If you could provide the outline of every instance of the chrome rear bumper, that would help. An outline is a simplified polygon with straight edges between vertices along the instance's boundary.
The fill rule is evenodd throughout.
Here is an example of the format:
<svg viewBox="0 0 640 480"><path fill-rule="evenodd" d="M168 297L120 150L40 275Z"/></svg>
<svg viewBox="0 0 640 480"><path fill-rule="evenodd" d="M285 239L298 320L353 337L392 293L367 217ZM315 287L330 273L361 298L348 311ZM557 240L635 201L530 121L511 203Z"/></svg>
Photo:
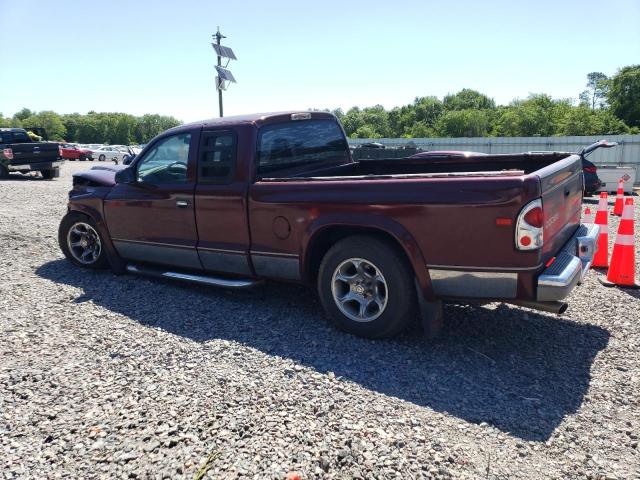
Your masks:
<svg viewBox="0 0 640 480"><path fill-rule="evenodd" d="M594 255L597 249L597 242L599 231L599 225L580 225L572 237L556 256L555 260L550 266L546 268L538 278L537 295L537 301L541 302L562 300L569 294L574 287L583 281L592 263Z"/></svg>
<svg viewBox="0 0 640 480"><path fill-rule="evenodd" d="M12 164L6 165L8 171L12 172L29 171L35 171L51 169L59 168L63 165L63 161L45 161L43 162L39 162L20 164Z"/></svg>

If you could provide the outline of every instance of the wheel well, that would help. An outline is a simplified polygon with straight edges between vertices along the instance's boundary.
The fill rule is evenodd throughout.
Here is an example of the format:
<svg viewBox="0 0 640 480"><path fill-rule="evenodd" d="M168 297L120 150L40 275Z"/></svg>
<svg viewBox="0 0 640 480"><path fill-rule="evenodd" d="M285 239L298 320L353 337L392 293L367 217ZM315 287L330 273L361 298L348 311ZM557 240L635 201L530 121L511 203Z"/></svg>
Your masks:
<svg viewBox="0 0 640 480"><path fill-rule="evenodd" d="M330 248L339 241L345 238L356 235L366 235L374 237L387 243L398 251L407 262L413 272L413 266L406 252L396 237L383 230L371 227L334 226L323 229L312 241L307 250L304 273L305 280L310 283L315 283L322 260Z"/></svg>

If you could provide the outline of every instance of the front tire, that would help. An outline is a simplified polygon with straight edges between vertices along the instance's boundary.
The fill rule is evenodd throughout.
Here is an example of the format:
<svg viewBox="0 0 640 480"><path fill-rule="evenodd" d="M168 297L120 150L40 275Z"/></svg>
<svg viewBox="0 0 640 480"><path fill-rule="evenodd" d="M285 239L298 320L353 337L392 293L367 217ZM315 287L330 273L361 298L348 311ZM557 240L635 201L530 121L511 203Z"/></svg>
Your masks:
<svg viewBox="0 0 640 480"><path fill-rule="evenodd" d="M44 180L52 180L54 177L55 179L55 171L53 170L42 170L40 172Z"/></svg>
<svg viewBox="0 0 640 480"><path fill-rule="evenodd" d="M390 242L371 236L362 235L349 237L340 241L331 247L323 259L318 276L318 290L321 302L332 324L341 330L366 338L389 338L401 333L417 315L417 303L413 272L405 257L398 248Z"/></svg>
<svg viewBox="0 0 640 480"><path fill-rule="evenodd" d="M6 179L9 177L9 173L7 168L3 165L0 164L0 179Z"/></svg>
<svg viewBox="0 0 640 480"><path fill-rule="evenodd" d="M102 162L104 162L106 158L104 154L100 154L102 155L99 155L98 160Z"/></svg>
<svg viewBox="0 0 640 480"><path fill-rule="evenodd" d="M69 212L62 220L59 227L58 239L60 248L68 260L75 265L83 268L96 269L103 269L108 268L108 261L106 255L103 238L100 234L95 222L89 217L75 212Z"/></svg>

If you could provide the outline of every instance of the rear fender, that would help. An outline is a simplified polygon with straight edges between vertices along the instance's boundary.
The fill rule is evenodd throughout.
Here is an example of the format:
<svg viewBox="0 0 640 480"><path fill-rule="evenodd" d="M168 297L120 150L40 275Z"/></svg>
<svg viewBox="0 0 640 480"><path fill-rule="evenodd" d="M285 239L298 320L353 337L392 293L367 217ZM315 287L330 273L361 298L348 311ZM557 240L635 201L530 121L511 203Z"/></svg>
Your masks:
<svg viewBox="0 0 640 480"><path fill-rule="evenodd" d="M300 269L304 279L308 277L310 266L310 255L313 249L315 241L329 228L348 228L368 230L376 230L394 239L400 246L409 260L424 296L429 300L434 300L433 292L424 257L415 239L403 226L391 219L377 215L360 214L355 222L352 216L343 216L339 214L332 215L324 215L310 224L302 237L300 258L304 259Z"/></svg>

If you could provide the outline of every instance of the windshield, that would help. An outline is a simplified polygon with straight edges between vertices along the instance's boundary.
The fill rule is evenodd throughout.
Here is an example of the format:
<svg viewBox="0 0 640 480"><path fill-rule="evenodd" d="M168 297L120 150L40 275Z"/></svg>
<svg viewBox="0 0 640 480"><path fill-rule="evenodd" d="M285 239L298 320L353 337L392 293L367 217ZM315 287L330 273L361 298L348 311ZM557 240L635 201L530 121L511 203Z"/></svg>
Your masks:
<svg viewBox="0 0 640 480"><path fill-rule="evenodd" d="M261 130L258 151L258 173L272 172L276 170L326 162L349 162L348 146L343 133L337 122L331 119L324 120L312 120L294 121L264 126Z"/></svg>

